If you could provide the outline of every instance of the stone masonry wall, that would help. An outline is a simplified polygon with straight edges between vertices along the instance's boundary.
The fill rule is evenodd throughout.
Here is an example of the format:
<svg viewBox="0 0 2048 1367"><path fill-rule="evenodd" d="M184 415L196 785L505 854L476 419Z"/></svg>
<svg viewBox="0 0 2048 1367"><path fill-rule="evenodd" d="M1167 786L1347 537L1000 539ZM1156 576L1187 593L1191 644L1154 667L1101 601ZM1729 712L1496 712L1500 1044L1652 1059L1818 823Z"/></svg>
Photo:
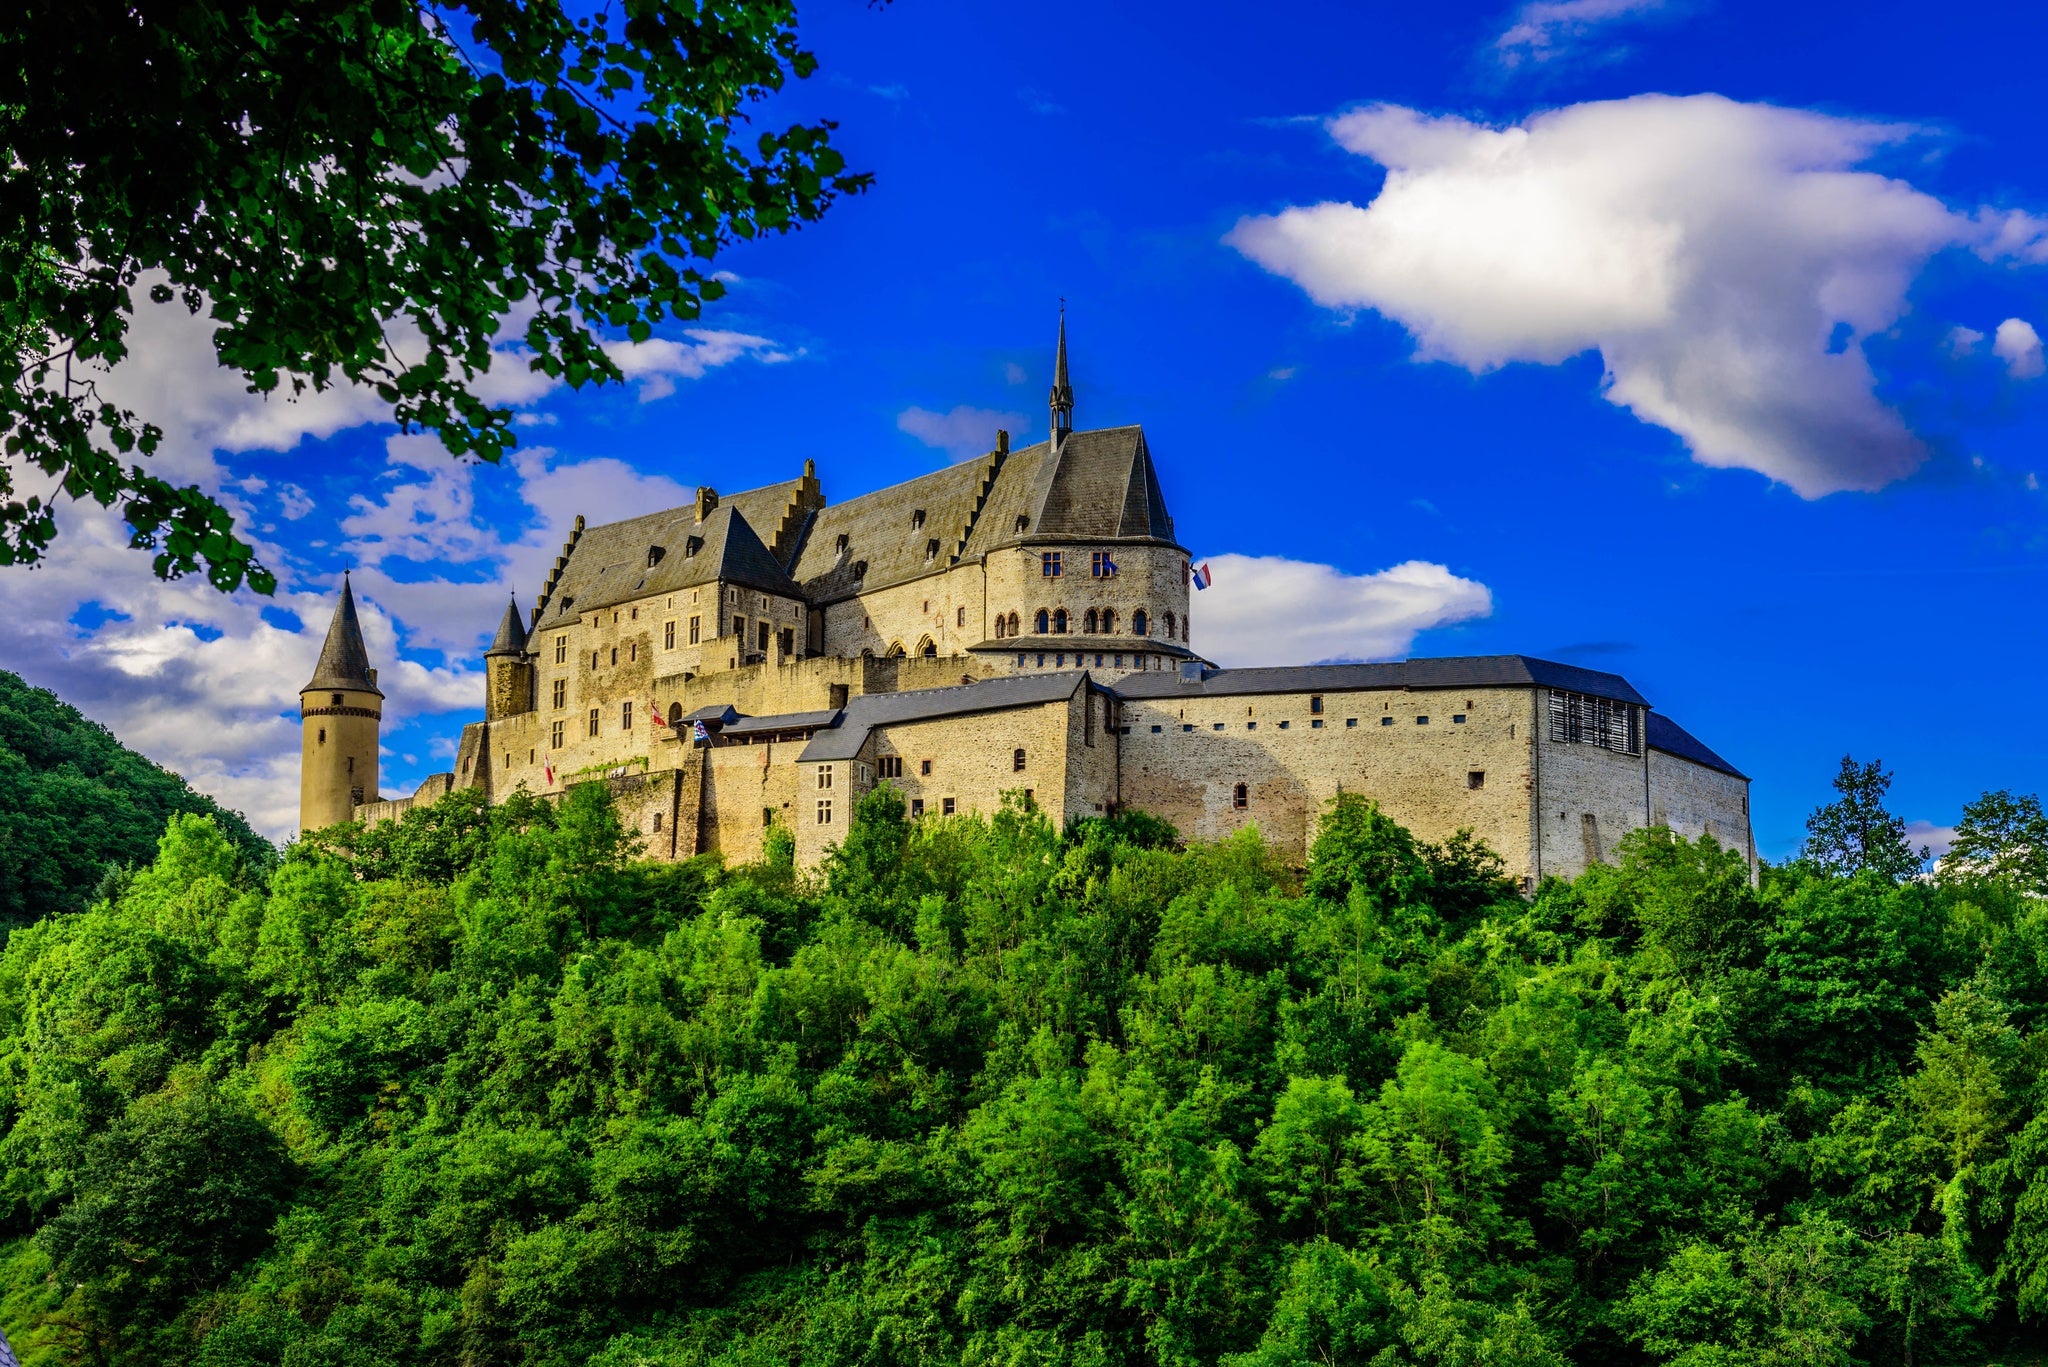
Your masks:
<svg viewBox="0 0 2048 1367"><path fill-rule="evenodd" d="M1217 840L1250 823L1290 858L1304 860L1323 806L1341 791L1364 792L1423 841L1443 841L1461 827L1473 828L1519 875L1530 863L1528 690L1476 689L1464 692L1385 690L1243 696L1205 696L1124 700L1119 805L1160 815L1193 840ZM1246 806L1234 805L1238 784L1246 787ZM1322 697L1322 713L1311 710L1314 696Z"/></svg>
<svg viewBox="0 0 2048 1367"><path fill-rule="evenodd" d="M1540 877L1575 877L1596 862L1613 862L1618 841L1630 830L1650 823L1645 756L1617 753L1592 744L1553 741L1548 736L1547 716L1538 742L1538 772L1532 812L1542 835L1538 862L1532 873ZM1533 691L1539 712L1548 705L1542 689Z"/></svg>
<svg viewBox="0 0 2048 1367"><path fill-rule="evenodd" d="M1655 749L1650 753L1650 767L1653 820L1692 840L1711 833L1722 846L1742 850L1747 861L1754 865L1754 847L1749 819L1747 782L1734 776Z"/></svg>

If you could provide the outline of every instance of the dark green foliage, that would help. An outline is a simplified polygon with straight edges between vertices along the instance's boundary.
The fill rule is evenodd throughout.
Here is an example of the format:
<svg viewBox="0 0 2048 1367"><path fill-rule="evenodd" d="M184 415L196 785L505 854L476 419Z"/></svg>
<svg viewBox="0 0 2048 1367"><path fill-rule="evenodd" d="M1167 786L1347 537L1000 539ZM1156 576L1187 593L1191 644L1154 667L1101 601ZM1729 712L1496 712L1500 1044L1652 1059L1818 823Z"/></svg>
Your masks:
<svg viewBox="0 0 2048 1367"><path fill-rule="evenodd" d="M222 503L149 472L164 416L125 411L100 397L93 375L124 357L138 293L209 316L216 358L266 396L355 384L375 392L403 430L433 431L451 454L497 461L512 446L512 413L477 392L500 330L517 330L524 350L500 357L577 385L622 379L606 340L646 341L663 319L693 319L724 291L710 264L724 246L815 221L837 195L865 187L830 144L830 122L756 129L746 113L816 65L798 43L790 0L565 4L558 0L459 0L423 5L387 0L141 0L116 6L13 0L0 16L0 290L0 565L40 560L57 532L50 494L16 497L15 474L36 467L70 496L119 507L163 578L204 570L219 589L275 587Z"/></svg>
<svg viewBox="0 0 2048 1367"><path fill-rule="evenodd" d="M1885 808L1883 800L1893 778L1877 759L1861 765L1845 755L1833 785L1840 797L1816 810L1809 816L1802 858L1834 872L1849 874L1867 871L1895 880L1911 876L1927 861L1927 850L1914 851L1907 839L1905 822Z"/></svg>
<svg viewBox="0 0 2048 1367"><path fill-rule="evenodd" d="M169 817L179 813L209 814L249 860L260 868L275 859L275 853L237 813L227 812L189 787L183 779L125 748L107 731L46 690L32 688L11 672L0 671L0 927L17 925L54 912L80 910L103 883L117 887L119 868L148 862Z"/></svg>
<svg viewBox="0 0 2048 1367"><path fill-rule="evenodd" d="M754 1364L1376 1364L1397 1367L2036 1363L2048 1301L2048 906L1996 870L1958 880L1905 880L1802 863L1751 886L1739 855L1651 830L1628 838L1615 864L1522 901L1470 837L1425 846L1360 798L1332 804L1304 875L1282 866L1251 830L1216 846L1185 846L1157 821L1111 817L1059 830L1020 801L987 818L909 820L892 789L864 796L848 839L814 878L794 870L786 837L760 866L641 865L597 784L488 808L467 792L374 830L339 829L299 844L275 870L252 868L206 819L182 816L113 899L15 932L0 963L0 1312L30 1366L750 1367Z"/></svg>

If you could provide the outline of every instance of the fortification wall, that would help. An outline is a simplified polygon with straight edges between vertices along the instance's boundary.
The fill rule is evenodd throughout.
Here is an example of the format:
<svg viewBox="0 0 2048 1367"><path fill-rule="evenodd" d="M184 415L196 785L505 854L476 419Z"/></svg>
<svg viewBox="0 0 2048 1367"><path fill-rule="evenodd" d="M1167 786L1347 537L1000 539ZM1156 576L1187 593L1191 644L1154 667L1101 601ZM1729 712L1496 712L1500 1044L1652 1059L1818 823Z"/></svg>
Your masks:
<svg viewBox="0 0 2048 1367"><path fill-rule="evenodd" d="M1651 750L1649 764L1653 820L1692 840L1711 833L1722 846L1742 851L1746 860L1754 866L1754 848L1749 816L1748 781L1661 751Z"/></svg>
<svg viewBox="0 0 2048 1367"><path fill-rule="evenodd" d="M429 776L415 790L413 794L400 798L380 800L359 805L354 812L355 819L367 827L373 827L388 821L397 820L416 807L430 806L454 790L453 774L442 773Z"/></svg>
<svg viewBox="0 0 2048 1367"><path fill-rule="evenodd" d="M765 835L772 824L795 828L799 767L795 761L807 742L787 741L693 750L702 773L702 796L697 833L697 851L719 853L730 863L754 862L762 858Z"/></svg>
<svg viewBox="0 0 2048 1367"><path fill-rule="evenodd" d="M1619 840L1629 831L1650 823L1645 755L1618 753L1593 744L1550 740L1546 717L1538 744L1538 781L1532 813L1541 834L1540 861L1534 872L1541 876L1576 877L1597 862L1613 862ZM1546 701L1540 689L1533 698L1540 709Z"/></svg>
<svg viewBox="0 0 2048 1367"><path fill-rule="evenodd" d="M1191 840L1221 840L1250 823L1290 858L1304 860L1323 806L1341 791L1367 794L1423 841L1441 842L1462 827L1471 827L1520 875L1531 863L1529 690L1501 688L1450 695L1440 691L1370 690L1215 697L1198 694L1162 699L1128 699L1123 703L1119 805L1164 817ZM1245 785L1245 806L1236 806L1237 785Z"/></svg>

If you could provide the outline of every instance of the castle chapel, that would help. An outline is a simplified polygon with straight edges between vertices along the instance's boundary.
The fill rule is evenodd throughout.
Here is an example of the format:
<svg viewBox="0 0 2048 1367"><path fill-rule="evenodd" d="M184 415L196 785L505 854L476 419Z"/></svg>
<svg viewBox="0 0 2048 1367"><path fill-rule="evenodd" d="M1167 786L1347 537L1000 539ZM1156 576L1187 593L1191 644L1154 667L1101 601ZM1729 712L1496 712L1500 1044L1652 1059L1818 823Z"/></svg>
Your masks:
<svg viewBox="0 0 2048 1367"><path fill-rule="evenodd" d="M914 818L991 811L1016 792L1059 820L1138 809L1170 820L1188 839L1218 839L1248 824L1297 859L1304 857L1321 807L1338 792L1363 792L1425 841L1471 827L1526 881L1583 871L1633 828L1661 824L1692 838L1707 832L1753 859L1746 777L1613 674L1518 656L1418 659L1393 663L1220 670L1194 651L1191 557L1178 537L1141 427L1076 431L1062 320L1046 441L1012 450L1002 431L987 455L839 504L828 503L811 461L798 479L729 496L701 487L691 505L591 528L579 518L528 614L511 602L486 653L485 719L464 727L454 769L393 800L377 794L377 735L383 704L347 585L302 704L302 828L388 820L456 788L557 795L576 783L605 782L652 857L756 859L771 826L788 828L805 867L845 836L855 803L878 783L898 789Z"/></svg>

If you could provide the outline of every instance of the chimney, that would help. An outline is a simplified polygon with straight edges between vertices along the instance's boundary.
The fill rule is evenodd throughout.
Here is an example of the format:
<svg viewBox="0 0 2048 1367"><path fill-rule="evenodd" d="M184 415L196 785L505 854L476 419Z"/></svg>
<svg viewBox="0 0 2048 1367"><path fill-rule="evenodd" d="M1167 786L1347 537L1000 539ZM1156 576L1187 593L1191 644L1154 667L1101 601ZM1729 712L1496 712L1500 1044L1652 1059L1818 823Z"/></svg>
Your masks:
<svg viewBox="0 0 2048 1367"><path fill-rule="evenodd" d="M1010 435L1007 430L998 429L996 439L996 445L995 449L998 456L1007 456L1010 449Z"/></svg>
<svg viewBox="0 0 2048 1367"><path fill-rule="evenodd" d="M708 486L697 487L695 507L697 521L701 523L717 508L719 497L715 489Z"/></svg>

